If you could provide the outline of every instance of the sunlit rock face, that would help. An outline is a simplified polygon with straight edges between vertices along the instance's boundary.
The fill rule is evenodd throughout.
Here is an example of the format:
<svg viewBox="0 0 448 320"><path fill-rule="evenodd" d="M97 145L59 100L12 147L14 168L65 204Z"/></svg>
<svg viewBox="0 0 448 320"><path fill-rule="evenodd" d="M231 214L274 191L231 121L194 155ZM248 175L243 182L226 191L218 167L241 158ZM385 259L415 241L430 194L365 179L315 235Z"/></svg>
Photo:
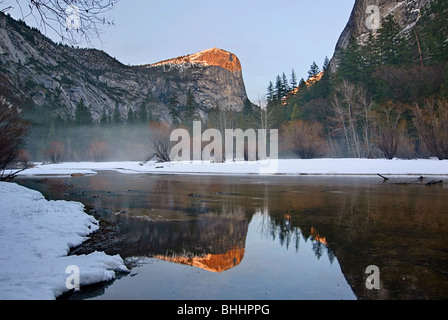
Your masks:
<svg viewBox="0 0 448 320"><path fill-rule="evenodd" d="M242 72L241 64L239 60L234 54L224 50L215 47L197 53L176 58L165 60L151 65L151 66L172 65L193 64L197 64L205 66L218 66L232 72Z"/></svg>

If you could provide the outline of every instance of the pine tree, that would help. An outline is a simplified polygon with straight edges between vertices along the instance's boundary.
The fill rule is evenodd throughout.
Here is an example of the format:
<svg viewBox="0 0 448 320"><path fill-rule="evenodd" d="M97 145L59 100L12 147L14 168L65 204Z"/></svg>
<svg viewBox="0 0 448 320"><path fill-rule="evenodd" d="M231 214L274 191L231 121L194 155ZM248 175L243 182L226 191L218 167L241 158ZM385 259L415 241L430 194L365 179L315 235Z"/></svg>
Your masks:
<svg viewBox="0 0 448 320"><path fill-rule="evenodd" d="M78 125L87 125L92 123L92 118L89 110L85 105L83 100L82 97L76 106L75 113L75 123Z"/></svg>
<svg viewBox="0 0 448 320"><path fill-rule="evenodd" d="M322 71L326 72L328 69L330 64L330 60L329 60L328 56L326 56L323 64Z"/></svg>
<svg viewBox="0 0 448 320"><path fill-rule="evenodd" d="M269 83L269 85L267 89L267 101L268 103L274 99L275 95L275 91L274 86L271 80Z"/></svg>
<svg viewBox="0 0 448 320"><path fill-rule="evenodd" d="M112 118L112 123L115 125L120 124L122 121L118 102L116 102L114 109L113 115Z"/></svg>
<svg viewBox="0 0 448 320"><path fill-rule="evenodd" d="M288 81L286 76L284 72L282 75L282 84L283 96L285 96L290 90Z"/></svg>
<svg viewBox="0 0 448 320"><path fill-rule="evenodd" d="M191 126L193 125L193 121L197 120L198 117L197 112L197 107L191 88L190 88L187 93L187 97L186 104L183 117L184 117L183 121L187 126Z"/></svg>
<svg viewBox="0 0 448 320"><path fill-rule="evenodd" d="M337 74L337 83L345 79L351 82L358 82L366 75L363 75L360 67L361 63L360 54L360 48L357 42L355 37L352 36L349 41L347 46L341 53L341 57Z"/></svg>
<svg viewBox="0 0 448 320"><path fill-rule="evenodd" d="M130 106L128 109L128 111L127 120L128 124L133 124L135 121L135 115L133 110Z"/></svg>
<svg viewBox="0 0 448 320"><path fill-rule="evenodd" d="M308 72L309 76L308 80L309 79L313 77L320 73L320 70L318 66L314 60L310 67L310 70Z"/></svg>
<svg viewBox="0 0 448 320"><path fill-rule="evenodd" d="M243 106L242 110L238 115L239 121L239 125L238 127L243 129L244 130L245 130L254 126L255 118L255 114L253 109L252 102L247 98Z"/></svg>
<svg viewBox="0 0 448 320"><path fill-rule="evenodd" d="M407 42L404 36L400 34L401 28L399 24L395 21L393 16L390 15L383 19L381 27L378 32L375 43L380 53L380 65L390 65L401 66L408 65L412 62L411 60L410 51L407 47Z"/></svg>
<svg viewBox="0 0 448 320"><path fill-rule="evenodd" d="M104 106L103 109L102 114L100 120L100 125L107 125L109 121L109 119L106 112L106 108Z"/></svg>
<svg viewBox="0 0 448 320"><path fill-rule="evenodd" d="M138 112L138 116L139 122L144 123L146 123L148 120L148 115L147 108L144 102L140 105L140 107Z"/></svg>
<svg viewBox="0 0 448 320"><path fill-rule="evenodd" d="M298 86L297 81L297 77L295 73L295 71L296 70L292 69L291 76L291 80L290 84L291 88L292 89L296 88Z"/></svg>
<svg viewBox="0 0 448 320"><path fill-rule="evenodd" d="M423 52L423 58L432 62L447 61L448 59L447 41L448 33L448 26L446 22L448 19L448 1L444 0L432 0L423 7L421 14L421 18L418 23L416 33L417 33L421 43L421 48Z"/></svg>
<svg viewBox="0 0 448 320"><path fill-rule="evenodd" d="M246 99L242 109L243 115L248 116L253 114L253 110L251 101L247 98Z"/></svg>
<svg viewBox="0 0 448 320"><path fill-rule="evenodd" d="M169 104L169 112L173 126L177 126L179 123L179 115L180 117L179 108L179 102L178 97L176 93L173 93L171 96Z"/></svg>
<svg viewBox="0 0 448 320"><path fill-rule="evenodd" d="M275 97L277 100L281 100L284 94L284 92L282 83L282 79L281 79L280 75L277 75L275 87Z"/></svg>

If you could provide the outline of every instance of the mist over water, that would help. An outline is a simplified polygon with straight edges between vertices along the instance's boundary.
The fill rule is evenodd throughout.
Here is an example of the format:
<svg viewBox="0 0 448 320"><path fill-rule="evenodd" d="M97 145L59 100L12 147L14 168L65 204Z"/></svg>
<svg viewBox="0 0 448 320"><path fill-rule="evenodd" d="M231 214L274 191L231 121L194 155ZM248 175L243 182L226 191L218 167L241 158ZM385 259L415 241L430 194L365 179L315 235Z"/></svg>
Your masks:
<svg viewBox="0 0 448 320"><path fill-rule="evenodd" d="M58 126L33 126L27 140L26 150L29 152L31 161L47 161L52 162L52 156L59 155L56 162L65 161L144 161L152 151L152 144L151 139L153 132L148 125L142 124L130 124L99 126L101 125L91 125L75 126L67 124Z"/></svg>

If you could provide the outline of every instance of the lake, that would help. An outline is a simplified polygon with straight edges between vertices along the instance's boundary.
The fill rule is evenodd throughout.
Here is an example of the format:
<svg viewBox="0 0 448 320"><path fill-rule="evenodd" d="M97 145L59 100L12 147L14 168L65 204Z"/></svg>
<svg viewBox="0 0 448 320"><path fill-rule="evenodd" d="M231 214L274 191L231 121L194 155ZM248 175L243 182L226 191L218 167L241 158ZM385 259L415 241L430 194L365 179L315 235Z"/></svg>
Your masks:
<svg viewBox="0 0 448 320"><path fill-rule="evenodd" d="M204 299L225 300L390 299L448 299L448 188L446 184L425 185L428 180L421 182L414 178L392 178L385 183L380 177L292 176L254 176L122 174L103 170L97 174L80 177L51 177L37 176L17 179L17 183L41 192L49 199L79 201L103 219L118 224L121 238L109 254L119 253L131 267L131 272L117 277L113 282L82 288L81 292L67 297L71 299ZM376 266L376 272L365 272L369 266ZM370 280L374 287L365 284L368 276Z"/></svg>

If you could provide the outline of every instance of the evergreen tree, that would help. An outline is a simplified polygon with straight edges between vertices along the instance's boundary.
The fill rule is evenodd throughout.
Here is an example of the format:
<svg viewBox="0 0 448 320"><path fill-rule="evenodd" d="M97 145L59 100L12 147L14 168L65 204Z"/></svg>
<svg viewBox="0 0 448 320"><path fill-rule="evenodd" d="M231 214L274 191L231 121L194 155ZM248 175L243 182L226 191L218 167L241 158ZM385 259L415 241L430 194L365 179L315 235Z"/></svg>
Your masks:
<svg viewBox="0 0 448 320"><path fill-rule="evenodd" d="M328 56L326 56L323 64L322 71L326 72L328 69L330 64L330 60L329 60Z"/></svg>
<svg viewBox="0 0 448 320"><path fill-rule="evenodd" d="M320 73L320 70L318 66L314 60L310 67L310 70L308 72L309 76L308 79L309 79L315 76Z"/></svg>
<svg viewBox="0 0 448 320"><path fill-rule="evenodd" d="M283 96L285 96L290 90L288 81L286 76L284 72L282 75L282 84Z"/></svg>
<svg viewBox="0 0 448 320"><path fill-rule="evenodd" d="M148 114L146 104L143 102L140 106L139 108L138 115L139 122L144 123L146 123L148 120Z"/></svg>
<svg viewBox="0 0 448 320"><path fill-rule="evenodd" d="M87 125L92 123L92 118L89 109L85 105L83 100L82 97L76 106L75 113L75 123L78 125Z"/></svg>
<svg viewBox="0 0 448 320"><path fill-rule="evenodd" d="M282 79L281 79L280 75L277 75L275 87L275 97L277 100L281 100L284 94Z"/></svg>
<svg viewBox="0 0 448 320"><path fill-rule="evenodd" d="M290 84L291 88L292 89L296 88L298 86L297 81L297 77L295 73L295 71L296 70L292 69L291 76L291 80Z"/></svg>
<svg viewBox="0 0 448 320"><path fill-rule="evenodd" d="M128 111L127 120L128 124L132 124L135 123L135 115L133 110L130 106L128 109Z"/></svg>
<svg viewBox="0 0 448 320"><path fill-rule="evenodd" d="M107 125L109 121L109 119L106 112L106 108L104 106L103 109L102 114L100 120L100 125Z"/></svg>
<svg viewBox="0 0 448 320"><path fill-rule="evenodd" d="M432 0L423 7L421 11L421 18L418 23L414 34L419 40L422 53L425 64L444 61L448 60L447 40L448 36L448 26L446 22L448 19L448 1L444 0Z"/></svg>
<svg viewBox="0 0 448 320"><path fill-rule="evenodd" d="M242 109L243 115L248 116L253 114L253 110L251 101L247 98L246 99Z"/></svg>
<svg viewBox="0 0 448 320"><path fill-rule="evenodd" d="M169 112L173 126L177 126L179 123L179 115L180 117L179 108L179 102L178 97L176 93L173 93L171 96L169 103Z"/></svg>
<svg viewBox="0 0 448 320"><path fill-rule="evenodd" d="M267 101L268 103L274 99L275 95L275 91L274 86L271 80L269 83L269 85L267 89Z"/></svg>
<svg viewBox="0 0 448 320"><path fill-rule="evenodd" d="M351 82L359 82L364 76L361 71L360 65L361 65L360 53L360 49L355 37L352 36L349 41L347 47L341 51L341 57L337 74L337 83L345 79Z"/></svg>
<svg viewBox="0 0 448 320"><path fill-rule="evenodd" d="M120 124L122 121L121 115L120 113L119 106L118 102L116 102L113 113L112 119L112 123L115 125Z"/></svg>
<svg viewBox="0 0 448 320"><path fill-rule="evenodd" d="M412 62L411 60L410 51L407 47L407 42L404 36L400 34L401 28L399 24L395 21L393 16L390 15L383 19L381 27L378 31L378 34L375 42L376 46L380 53L380 65L390 65L401 66L408 65Z"/></svg>
<svg viewBox="0 0 448 320"><path fill-rule="evenodd" d="M247 98L243 106L242 111L237 114L237 123L238 123L237 127L246 130L246 129L254 127L255 123L255 114L253 109L252 102Z"/></svg>
<svg viewBox="0 0 448 320"><path fill-rule="evenodd" d="M186 104L183 117L184 117L183 121L185 125L190 126L192 126L194 121L198 119L197 111L197 107L191 88L190 88L187 93L187 97Z"/></svg>

